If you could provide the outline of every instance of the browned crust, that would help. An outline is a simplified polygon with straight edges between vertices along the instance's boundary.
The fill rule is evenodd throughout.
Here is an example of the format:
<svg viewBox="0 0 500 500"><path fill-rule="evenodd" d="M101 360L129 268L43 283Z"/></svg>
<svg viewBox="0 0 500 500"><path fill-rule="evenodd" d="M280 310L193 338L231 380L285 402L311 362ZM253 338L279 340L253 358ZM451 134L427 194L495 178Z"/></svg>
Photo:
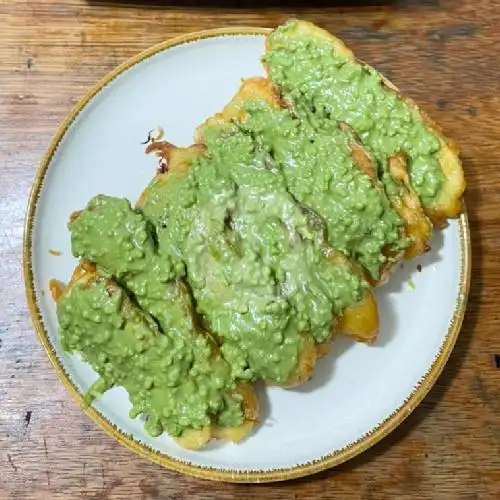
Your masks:
<svg viewBox="0 0 500 500"><path fill-rule="evenodd" d="M194 138L197 143L204 143L204 129L210 125L221 125L233 122L243 122L247 115L244 106L246 102L254 100L264 101L270 106L279 109L282 105L277 90L268 79L261 77L254 77L243 80L237 92L226 106L218 113L207 119L196 129Z"/></svg>
<svg viewBox="0 0 500 500"><path fill-rule="evenodd" d="M405 222L407 234L411 239L411 243L405 252L405 258L410 259L422 254L429 250L429 243L432 233L432 223L426 215L421 205L418 197L411 185L407 169L406 155L401 151L388 158L388 168L392 177L401 187L401 195L390 197L392 205Z"/></svg>
<svg viewBox="0 0 500 500"><path fill-rule="evenodd" d="M370 343L376 340L379 330L379 322L378 309L374 297L372 293L366 293L361 301L346 309L340 321L339 330L343 333L349 335L362 342Z"/></svg>

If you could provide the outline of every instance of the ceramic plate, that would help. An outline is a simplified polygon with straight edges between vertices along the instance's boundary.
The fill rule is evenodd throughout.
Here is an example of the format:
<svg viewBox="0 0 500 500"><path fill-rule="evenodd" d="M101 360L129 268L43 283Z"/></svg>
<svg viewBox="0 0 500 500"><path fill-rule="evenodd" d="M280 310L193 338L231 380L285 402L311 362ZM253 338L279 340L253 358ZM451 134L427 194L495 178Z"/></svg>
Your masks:
<svg viewBox="0 0 500 500"><path fill-rule="evenodd" d="M152 439L145 433L142 421L128 419L129 402L126 392L118 387L110 391L86 412L106 431L124 445L164 466L200 477L223 480L252 482L281 480L306 475L338 464L362 452L393 430L419 403L432 386L447 360L460 328L468 290L470 261L467 219L464 215L433 237L431 251L423 257L400 266L387 284L376 290L381 318L379 342L372 346L357 344L346 338L335 340L332 354L319 361L313 380L298 389L259 388L262 421L251 437L239 445L218 442L201 451L188 451L178 447L167 435ZM198 33L173 40L152 48L116 69L83 98L59 129L39 169L28 209L25 237L24 264L28 301L37 332L60 378L81 404L83 394L97 376L78 356L63 352L59 342L55 307L48 291L49 278L68 280L77 261L71 256L69 235L66 225L70 213L83 207L94 194L102 193L135 199L155 173L156 159L144 154L143 142L152 128L162 126L169 141L179 145L190 145L195 127L229 101L243 78L263 74L259 59L264 50L264 30L239 28Z"/></svg>

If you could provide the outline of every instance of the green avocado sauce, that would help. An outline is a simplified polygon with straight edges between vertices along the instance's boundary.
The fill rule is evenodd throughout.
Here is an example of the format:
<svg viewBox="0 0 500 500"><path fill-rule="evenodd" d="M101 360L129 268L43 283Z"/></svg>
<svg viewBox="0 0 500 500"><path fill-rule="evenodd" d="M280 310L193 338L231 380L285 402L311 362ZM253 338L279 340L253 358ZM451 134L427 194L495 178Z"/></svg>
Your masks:
<svg viewBox="0 0 500 500"><path fill-rule="evenodd" d="M360 264L376 279L380 278L381 269L388 259L384 253L396 253L407 244L406 238L401 237L402 220L393 209L383 190L376 189L368 175L354 162L349 144L350 135L337 127L332 127L327 131L311 126L308 121L295 118L287 109L275 109L262 102L254 101L246 104L249 117L241 127L250 132L275 160L285 179L288 190L300 203L310 207L325 220L328 232L328 240L332 246Z"/></svg>
<svg viewBox="0 0 500 500"><path fill-rule="evenodd" d="M251 137L234 126L207 128L206 133L206 153L194 159L186 173L178 174L173 171L157 179L150 185L143 209L146 218L159 229L158 238L160 247L169 247L186 265L188 281L199 309L211 329L222 341L221 351L232 366L236 376L246 378L263 378L284 384L297 368L300 349L307 340L325 341L330 337L335 318L347 306L361 299L366 285L347 263L332 262L323 248L323 227L301 208L288 192L283 178L271 157Z"/></svg>
<svg viewBox="0 0 500 500"><path fill-rule="evenodd" d="M268 66L271 78L281 89L284 96L292 105L298 115L307 119L313 125L327 130L332 122L343 121L349 124L359 135L366 148L373 153L380 163L382 180L389 191L397 188L387 169L387 159L391 154L401 151L407 152L411 182L424 206L432 206L441 192L444 178L438 159L441 145L435 133L422 119L419 112L397 97L396 93L383 86L381 75L373 69L348 60L345 56L336 53L329 41L295 35L296 22L291 21L280 27L269 36L269 49L263 60Z"/></svg>
<svg viewBox="0 0 500 500"><path fill-rule="evenodd" d="M58 302L58 315L62 343L66 350L79 352L101 377L90 389L87 396L88 401L114 386L122 386L127 390L132 406L130 413L131 419L143 413L147 416L145 430L154 437L165 431L174 436L180 436L185 429L197 429L210 425L212 415L217 415L220 425L237 425L242 423L241 398L238 394L227 390L228 372L224 363L209 363L210 346L199 337L192 337L193 344L188 348L175 336L160 333L154 321L133 304L122 289L101 279L88 284L77 284Z"/></svg>
<svg viewBox="0 0 500 500"><path fill-rule="evenodd" d="M220 356L212 340L195 326L190 295L186 285L177 277L185 271L175 266L168 254L157 250L151 229L141 214L131 209L127 200L99 195L92 199L85 210L69 224L72 238L72 250L75 256L87 258L97 264L101 275L114 277L131 293L141 310L128 299L122 289L115 287L110 295L102 284L85 288L75 287L58 304L58 315L63 339L69 349L81 352L101 376L108 370L114 372L113 385L121 385L125 387L134 406L133 415L144 412L149 415L147 431L155 435L165 430L173 436L179 436L187 428L197 429L210 424L212 418L222 426L237 426L243 422L241 398L235 391L235 383L230 367ZM149 331L144 327L139 335L132 334L137 324L145 324L145 318L151 318L141 311L146 311L157 321L161 331L149 320ZM145 379L149 387L133 383Z"/></svg>

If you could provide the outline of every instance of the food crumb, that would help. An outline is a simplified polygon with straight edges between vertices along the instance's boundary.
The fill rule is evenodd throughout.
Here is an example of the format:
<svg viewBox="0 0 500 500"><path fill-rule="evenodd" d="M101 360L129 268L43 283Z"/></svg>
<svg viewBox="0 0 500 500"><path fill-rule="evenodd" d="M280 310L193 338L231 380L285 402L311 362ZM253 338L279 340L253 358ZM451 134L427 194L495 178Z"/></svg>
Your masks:
<svg viewBox="0 0 500 500"><path fill-rule="evenodd" d="M415 284L412 279L409 279L408 281L409 287L413 290L417 289L416 288Z"/></svg>
<svg viewBox="0 0 500 500"><path fill-rule="evenodd" d="M57 250L49 249L49 254L53 255L54 256L58 256L62 255L62 252Z"/></svg>
<svg viewBox="0 0 500 500"><path fill-rule="evenodd" d="M65 287L63 283L55 279L51 279L49 282L49 290L51 294L53 300L56 302L58 301L64 292Z"/></svg>
<svg viewBox="0 0 500 500"><path fill-rule="evenodd" d="M419 263L417 266L417 271L420 272L422 271L422 267Z"/></svg>

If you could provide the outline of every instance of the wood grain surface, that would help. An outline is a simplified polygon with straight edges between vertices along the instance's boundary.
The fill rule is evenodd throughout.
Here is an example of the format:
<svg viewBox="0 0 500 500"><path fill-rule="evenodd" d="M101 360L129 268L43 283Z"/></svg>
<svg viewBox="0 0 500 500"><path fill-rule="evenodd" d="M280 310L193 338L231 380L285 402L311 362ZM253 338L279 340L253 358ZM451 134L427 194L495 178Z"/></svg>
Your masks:
<svg viewBox="0 0 500 500"><path fill-rule="evenodd" d="M0 0L0 499L245 499L255 495L279 499L337 498L342 499L499 499L500 488L500 355L500 275L500 49L500 2L492 0L415 0L352 2L239 1L234 3L217 0L154 2L141 1L116 4L94 0ZM274 485L229 485L193 479L163 469L130 453L93 425L64 391L35 335L27 311L21 273L22 238L25 207L37 165L56 127L84 91L120 62L151 45L179 34L213 27L245 25L272 27L292 16L317 22L345 39L361 58L375 66L423 105L461 147L469 186L466 198L472 230L473 267L470 300L463 329L447 367L431 393L403 425L371 450L338 468L305 479Z"/></svg>

